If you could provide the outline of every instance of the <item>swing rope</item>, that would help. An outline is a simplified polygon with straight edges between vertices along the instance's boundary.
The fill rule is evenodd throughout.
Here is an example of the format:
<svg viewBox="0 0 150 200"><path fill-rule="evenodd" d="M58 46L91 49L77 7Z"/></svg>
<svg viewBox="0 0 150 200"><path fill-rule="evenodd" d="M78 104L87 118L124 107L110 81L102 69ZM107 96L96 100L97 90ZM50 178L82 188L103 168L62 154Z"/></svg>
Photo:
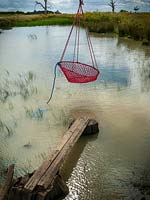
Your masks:
<svg viewBox="0 0 150 200"><path fill-rule="evenodd" d="M54 71L54 77L52 87L50 96L47 102L47 105L49 103L52 98L55 87L56 77L57 73L56 75L57 70L58 62L55 66Z"/></svg>
<svg viewBox="0 0 150 200"><path fill-rule="evenodd" d="M84 14L82 6L83 5L83 1L81 0L79 0L79 6L76 14L74 18L72 26L70 31L64 48L59 62L56 65L54 71L54 79L53 81L51 93L47 103L48 104L52 98L55 86L56 76L56 71L58 65L62 71L69 82L76 83L85 83L89 82L94 81L96 80L99 74L99 72L92 44L89 34L89 33L85 25L86 25L85 20ZM83 20L83 22L82 24L85 29L86 34L87 42L88 47L92 63L92 66L79 62L79 56L80 48L79 50L80 42L80 34L81 20L81 16ZM73 31L74 27L76 27L75 34L74 46L73 53L73 61L65 61L63 60Z"/></svg>

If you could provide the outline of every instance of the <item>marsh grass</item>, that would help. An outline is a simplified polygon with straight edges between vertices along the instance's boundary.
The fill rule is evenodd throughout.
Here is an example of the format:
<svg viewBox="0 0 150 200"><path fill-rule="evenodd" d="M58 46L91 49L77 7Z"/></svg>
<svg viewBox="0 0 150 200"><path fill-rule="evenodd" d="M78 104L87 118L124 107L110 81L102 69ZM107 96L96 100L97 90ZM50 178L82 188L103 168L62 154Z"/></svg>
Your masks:
<svg viewBox="0 0 150 200"><path fill-rule="evenodd" d="M42 120L44 116L44 114L43 110L39 108L34 111L32 108L24 107L26 116L28 118L36 120Z"/></svg>
<svg viewBox="0 0 150 200"><path fill-rule="evenodd" d="M86 18L86 22L88 27L90 31L100 33L107 33L112 32L110 33L115 33L122 37L127 37L132 38L135 40L143 40L145 39L150 41L150 20L149 22L150 13L106 13L94 12L92 13L87 13L85 14Z"/></svg>
<svg viewBox="0 0 150 200"><path fill-rule="evenodd" d="M86 12L85 15L86 24L89 30L89 31L99 33L115 33L122 37L127 37L131 38L135 40L145 40L150 41L150 23L149 19L150 17L150 13L133 13L125 12L121 13L99 12ZM13 14L11 15L0 15L0 28L3 28L17 26L31 26L52 25L71 25L73 20L74 16L73 14L50 14L46 15L42 14L31 15Z"/></svg>
<svg viewBox="0 0 150 200"><path fill-rule="evenodd" d="M17 87L18 91L17 91L21 96L24 100L28 99L30 96L37 93L37 88L33 86L33 82L36 77L35 76L32 72L29 71L27 74L19 74L19 76L17 80L16 79L15 84Z"/></svg>
<svg viewBox="0 0 150 200"><path fill-rule="evenodd" d="M63 109L59 109L59 111L57 107L57 109L53 108L50 108L49 113L50 114L52 119L53 119L53 124L56 126L70 127L69 126L72 120L72 117L66 113Z"/></svg>
<svg viewBox="0 0 150 200"><path fill-rule="evenodd" d="M12 15L0 15L0 28L10 27L17 26L17 27L24 26L34 26L51 25L69 25L71 24L73 19L73 15L68 15L64 14L60 15L56 14L58 15L51 14L45 15L41 14L33 15L20 15L14 14Z"/></svg>
<svg viewBox="0 0 150 200"><path fill-rule="evenodd" d="M9 137L13 135L13 129L0 119L0 134L4 136L5 138Z"/></svg>
<svg viewBox="0 0 150 200"><path fill-rule="evenodd" d="M122 12L118 13L102 12L86 12L85 15L86 24L89 30L89 31L99 33L115 33L122 37L127 37L131 38L135 40L146 40L150 41L150 13L136 13ZM31 26L52 25L71 25L73 20L74 16L73 14L50 14L46 15L42 14L30 15L17 14L14 14L10 15L0 15L0 28L3 28L17 26Z"/></svg>
<svg viewBox="0 0 150 200"><path fill-rule="evenodd" d="M12 97L14 97L18 95L22 97L25 101L26 100L31 96L35 94L37 94L37 88L34 84L34 79L35 81L36 77L34 73L29 71L28 73L24 74L18 74L18 75L14 81L10 75L5 73L5 77L3 74L3 77L0 77L1 82L0 87L0 103L4 103L8 102L8 100Z"/></svg>

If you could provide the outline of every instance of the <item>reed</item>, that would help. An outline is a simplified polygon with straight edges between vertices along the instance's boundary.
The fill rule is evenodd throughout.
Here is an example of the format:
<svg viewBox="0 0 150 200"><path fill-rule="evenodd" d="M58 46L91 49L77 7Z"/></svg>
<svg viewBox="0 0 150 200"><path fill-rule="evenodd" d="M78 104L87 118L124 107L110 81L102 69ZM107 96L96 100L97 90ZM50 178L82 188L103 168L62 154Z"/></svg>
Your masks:
<svg viewBox="0 0 150 200"><path fill-rule="evenodd" d="M150 16L150 13L127 13L129 12L121 13L106 13L94 12L92 13L87 13L85 14L86 20L87 25L90 31L100 33L115 33L122 37L123 36L127 37L132 38L135 40L146 40L150 41L150 21L148 20Z"/></svg>
<svg viewBox="0 0 150 200"><path fill-rule="evenodd" d="M17 27L24 26L33 26L50 25L70 25L72 23L73 15L60 14L62 15L56 14L58 15L53 14L43 15L45 14L29 15L19 15L16 14L12 15L0 15L0 28L10 27L17 26Z"/></svg>
<svg viewBox="0 0 150 200"><path fill-rule="evenodd" d="M85 14L85 18L86 24L89 30L89 31L99 33L113 33L117 34L121 37L127 37L131 38L135 40L139 40L150 41L150 23L149 19L150 17L150 13L136 13L122 12L118 13L102 12L86 12ZM40 14L33 15L21 14L14 14L10 15L0 15L0 28L6 28L16 26L30 26L51 25L71 25L73 20L74 16L73 14L46 14L48 15Z"/></svg>

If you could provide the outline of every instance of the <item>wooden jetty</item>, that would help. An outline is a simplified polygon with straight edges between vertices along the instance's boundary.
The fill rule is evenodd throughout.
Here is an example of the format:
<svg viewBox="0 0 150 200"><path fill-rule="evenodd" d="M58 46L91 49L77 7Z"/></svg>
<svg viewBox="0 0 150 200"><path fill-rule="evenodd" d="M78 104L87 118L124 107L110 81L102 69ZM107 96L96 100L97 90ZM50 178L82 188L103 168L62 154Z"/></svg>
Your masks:
<svg viewBox="0 0 150 200"><path fill-rule="evenodd" d="M87 117L83 117L74 121L74 122L67 131L57 146L39 168L32 173L25 176L17 179L10 190L8 199L11 200L55 200L59 197L61 197L67 195L69 191L68 188L65 183L61 177L59 173L59 170L62 165L71 151L73 147L79 138L83 133L92 133L90 132L97 133L98 131L98 124L95 120L91 120Z"/></svg>

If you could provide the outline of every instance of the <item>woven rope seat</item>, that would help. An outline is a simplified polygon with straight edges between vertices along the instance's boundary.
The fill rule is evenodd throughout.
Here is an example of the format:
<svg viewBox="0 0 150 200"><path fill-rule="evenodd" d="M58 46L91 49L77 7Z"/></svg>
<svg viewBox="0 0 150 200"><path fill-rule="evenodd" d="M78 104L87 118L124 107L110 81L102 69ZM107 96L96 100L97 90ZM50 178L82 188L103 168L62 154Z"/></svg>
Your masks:
<svg viewBox="0 0 150 200"><path fill-rule="evenodd" d="M99 71L95 68L92 66L78 62L68 61L62 61L58 63L59 66L63 72L68 81L74 83L85 83L90 82L96 80L99 74Z"/></svg>

